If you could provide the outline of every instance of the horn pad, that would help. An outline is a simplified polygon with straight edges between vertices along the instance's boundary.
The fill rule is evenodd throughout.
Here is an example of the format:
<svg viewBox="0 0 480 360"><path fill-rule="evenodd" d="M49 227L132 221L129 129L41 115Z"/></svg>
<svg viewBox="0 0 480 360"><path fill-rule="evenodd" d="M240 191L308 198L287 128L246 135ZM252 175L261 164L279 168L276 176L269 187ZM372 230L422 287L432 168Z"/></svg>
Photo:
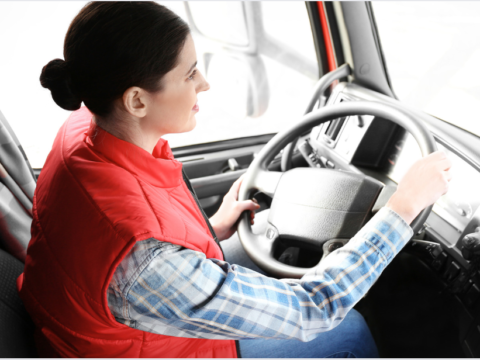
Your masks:
<svg viewBox="0 0 480 360"><path fill-rule="evenodd" d="M337 238L351 239L370 218L372 208L384 184L366 175L327 169L303 168L296 168L283 174L275 191L268 220L269 224L276 228L278 235L282 238L301 241L303 244L321 248L324 242Z"/></svg>

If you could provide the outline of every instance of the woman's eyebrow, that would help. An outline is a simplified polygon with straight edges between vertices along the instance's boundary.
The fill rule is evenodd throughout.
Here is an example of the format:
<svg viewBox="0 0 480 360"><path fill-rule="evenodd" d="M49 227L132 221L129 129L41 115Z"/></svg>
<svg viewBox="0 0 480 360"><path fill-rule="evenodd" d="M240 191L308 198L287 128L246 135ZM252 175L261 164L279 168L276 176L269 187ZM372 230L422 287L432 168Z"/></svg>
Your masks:
<svg viewBox="0 0 480 360"><path fill-rule="evenodd" d="M186 74L187 75L196 67L197 63L197 61L195 61L195 62L191 67Z"/></svg>

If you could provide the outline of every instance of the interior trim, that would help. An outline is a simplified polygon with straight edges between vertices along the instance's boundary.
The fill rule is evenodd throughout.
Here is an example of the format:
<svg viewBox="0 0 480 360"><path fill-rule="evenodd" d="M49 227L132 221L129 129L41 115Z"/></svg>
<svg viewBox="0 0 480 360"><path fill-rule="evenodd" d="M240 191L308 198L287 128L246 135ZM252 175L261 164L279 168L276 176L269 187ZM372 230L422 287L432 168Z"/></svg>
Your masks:
<svg viewBox="0 0 480 360"><path fill-rule="evenodd" d="M192 145L181 147L177 147L172 149L173 154L176 158L181 157L204 154L233 149L235 149L257 145L265 144L272 138L277 134L272 133L271 134L267 134L256 136L232 139L214 142Z"/></svg>
<svg viewBox="0 0 480 360"><path fill-rule="evenodd" d="M354 63L353 72L354 78L354 82L367 88L388 96L393 97L393 93L387 80L384 69L375 40L374 28L365 2L349 1L347 2L342 2L341 5L348 34L350 41L352 55Z"/></svg>
<svg viewBox="0 0 480 360"><path fill-rule="evenodd" d="M328 64L324 41L318 12L318 6L317 2L309 1L305 3L310 22L313 37L318 64L319 72L319 78L328 72Z"/></svg>
<svg viewBox="0 0 480 360"><path fill-rule="evenodd" d="M334 12L338 28L340 40L341 45L345 61L349 65L352 70L353 68L353 58L351 52L351 47L346 26L345 23L342 9L341 5L339 1L334 1L333 4Z"/></svg>

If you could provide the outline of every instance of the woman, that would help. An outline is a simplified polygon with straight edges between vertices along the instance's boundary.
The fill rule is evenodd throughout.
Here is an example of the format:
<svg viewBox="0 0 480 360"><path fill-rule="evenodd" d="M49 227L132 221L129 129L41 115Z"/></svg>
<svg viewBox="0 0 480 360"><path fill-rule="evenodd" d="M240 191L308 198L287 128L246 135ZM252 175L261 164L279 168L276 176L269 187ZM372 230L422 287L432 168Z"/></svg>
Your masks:
<svg viewBox="0 0 480 360"><path fill-rule="evenodd" d="M195 127L198 93L210 87L196 67L196 53L188 27L179 17L157 3L88 3L74 19L66 35L64 49L65 60L55 59L43 68L40 80L43 86L51 90L54 101L64 109L75 110L59 132L38 181L34 202L32 233L24 273L19 279L20 295L36 324L38 349L41 356L138 357L351 357L369 357L378 355L372 338L361 316L352 309L412 234L409 224L419 212L447 191L450 163L444 153L434 153L413 165L386 206L347 244L301 280L276 280L239 265L228 248L224 256L217 240L228 239L235 231L235 224L241 212L259 209L253 201L237 202L241 179L233 185L217 214L207 221L179 164L175 159L162 135L190 131Z"/></svg>

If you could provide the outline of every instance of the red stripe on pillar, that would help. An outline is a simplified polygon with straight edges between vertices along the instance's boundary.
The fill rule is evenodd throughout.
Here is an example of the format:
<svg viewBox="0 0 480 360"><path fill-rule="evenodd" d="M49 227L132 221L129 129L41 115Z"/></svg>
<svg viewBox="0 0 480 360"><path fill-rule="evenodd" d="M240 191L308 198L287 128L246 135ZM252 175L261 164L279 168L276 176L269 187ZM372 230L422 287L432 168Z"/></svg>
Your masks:
<svg viewBox="0 0 480 360"><path fill-rule="evenodd" d="M336 68L335 56L334 51L327 20L324 6L323 1L317 1L318 8L320 21L322 29L324 40L326 51L328 65L329 71L335 70Z"/></svg>

